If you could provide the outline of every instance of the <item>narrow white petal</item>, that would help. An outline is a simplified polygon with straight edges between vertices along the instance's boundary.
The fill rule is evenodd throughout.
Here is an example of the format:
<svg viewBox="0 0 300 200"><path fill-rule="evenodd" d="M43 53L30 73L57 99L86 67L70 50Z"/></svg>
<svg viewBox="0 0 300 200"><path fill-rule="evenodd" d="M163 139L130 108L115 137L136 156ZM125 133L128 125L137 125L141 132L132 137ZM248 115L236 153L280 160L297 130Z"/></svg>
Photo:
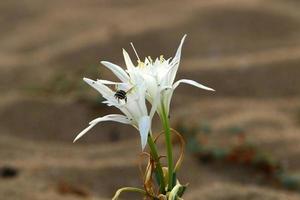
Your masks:
<svg viewBox="0 0 300 200"><path fill-rule="evenodd" d="M128 74L119 66L115 64L105 61L101 61L102 64L109 69L123 82L128 82L129 78Z"/></svg>
<svg viewBox="0 0 300 200"><path fill-rule="evenodd" d="M171 60L171 64L174 64L174 62L179 62L180 60L182 48L184 42L187 35L185 34L181 40L180 44L172 61Z"/></svg>
<svg viewBox="0 0 300 200"><path fill-rule="evenodd" d="M186 79L183 79L176 81L173 86L173 89L176 89L180 83L184 83L189 84L202 89L211 91L215 91L214 89L210 88L199 83L193 80Z"/></svg>
<svg viewBox="0 0 300 200"><path fill-rule="evenodd" d="M98 78L97 83L99 83L107 85L115 85L117 90L125 90L125 91L129 90L132 86L128 83L118 82L111 81L99 79Z"/></svg>
<svg viewBox="0 0 300 200"><path fill-rule="evenodd" d="M128 70L130 71L134 69L135 66L134 65L132 62L132 61L129 55L126 51L127 50L123 49L123 54L125 62L126 65Z"/></svg>
<svg viewBox="0 0 300 200"><path fill-rule="evenodd" d="M180 44L178 48L174 58L172 60L170 64L170 65L172 68L169 74L168 80L169 84L173 84L174 80L175 80L176 74L177 73L180 62L181 56L182 47L186 37L186 33L181 40Z"/></svg>
<svg viewBox="0 0 300 200"><path fill-rule="evenodd" d="M98 123L100 122L107 121L113 121L122 123L126 124L130 124L130 121L126 116L117 114L112 114L108 115L98 118L95 119L88 124L91 124L77 135L73 142L75 142L85 134Z"/></svg>
<svg viewBox="0 0 300 200"><path fill-rule="evenodd" d="M90 126L89 126L79 133L73 141L73 143L74 143L86 133L97 124L90 124Z"/></svg>
<svg viewBox="0 0 300 200"><path fill-rule="evenodd" d="M143 116L139 121L139 125L138 125L141 138L142 151L145 147L147 143L149 131L150 131L151 121L149 116Z"/></svg>
<svg viewBox="0 0 300 200"><path fill-rule="evenodd" d="M157 90L157 94L153 97L151 104L152 104L152 106L149 114L151 121L158 107L160 100L160 92L161 91Z"/></svg>
<svg viewBox="0 0 300 200"><path fill-rule="evenodd" d="M103 84L111 85L124 84L123 82L117 82L106 80L101 79L97 79L97 82L99 82Z"/></svg>
<svg viewBox="0 0 300 200"><path fill-rule="evenodd" d="M100 92L103 97L110 101L115 101L114 94L114 92L108 87L101 83L88 78L83 78L83 80L99 92Z"/></svg>
<svg viewBox="0 0 300 200"><path fill-rule="evenodd" d="M100 123L98 122L109 121L113 121L126 124L130 124L130 121L126 116L118 114L108 114L110 115L105 115L107 116L97 118L90 122L89 124Z"/></svg>

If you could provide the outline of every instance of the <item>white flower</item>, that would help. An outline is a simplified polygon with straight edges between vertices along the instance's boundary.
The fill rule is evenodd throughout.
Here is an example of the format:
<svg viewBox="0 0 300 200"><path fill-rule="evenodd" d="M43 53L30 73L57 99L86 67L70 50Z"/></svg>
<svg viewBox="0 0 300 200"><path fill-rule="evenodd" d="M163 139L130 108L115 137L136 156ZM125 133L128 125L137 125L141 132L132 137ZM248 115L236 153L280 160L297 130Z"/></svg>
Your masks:
<svg viewBox="0 0 300 200"><path fill-rule="evenodd" d="M214 91L214 89L205 86L193 80L186 79L182 79L174 82L176 75L180 62L181 52L182 48L186 35L184 35L173 59L170 58L166 60L161 56L159 59L157 57L154 62L150 57L146 58L144 62L138 61L138 65L134 66L127 52L124 49L123 51L125 62L127 66L128 71L134 70L138 69L139 73L144 79L146 83L147 93L147 99L153 106L157 106L157 110L160 116L161 114L162 116L163 108L167 116L169 113L170 103L174 90L178 87L180 83L184 83L192 85L202 89Z"/></svg>
<svg viewBox="0 0 300 200"><path fill-rule="evenodd" d="M84 78L86 82L100 92L102 96L106 99L105 103L109 106L114 106L121 110L125 115L113 114L104 116L91 121L89 126L77 135L74 141L77 140L98 123L104 121L114 121L127 124L131 124L139 130L141 138L142 148L146 146L148 136L151 126L151 121L156 109L160 116L169 114L170 103L174 90L178 87L180 83L184 83L192 85L202 89L214 91L213 89L205 86L192 80L186 79L182 79L174 82L180 61L182 45L183 45L186 35L182 39L174 58L165 60L162 56L154 61L149 57L143 62L141 62L138 56L138 65L136 66L133 64L127 52L123 48L123 53L127 69L126 71L117 65L106 61L100 62L109 69L119 78L121 82L115 82L104 80L100 80L94 81L90 79ZM119 90L126 91L127 101L121 100L115 98L115 92L106 85L114 85ZM148 115L145 99L147 98L152 105L150 113Z"/></svg>
<svg viewBox="0 0 300 200"><path fill-rule="evenodd" d="M130 124L139 130L141 138L142 149L144 149L147 143L148 136L151 126L151 121L156 109L152 109L150 116L148 113L145 100L146 90L145 84L143 79L138 75L136 70L131 70L130 73L126 73L122 68L116 65L109 62L103 61L101 63L111 70L122 82L115 82L104 80L99 80L95 81L84 77L84 81L100 92L102 96L107 100L102 103L106 103L109 106L114 106L121 110L125 115L116 114L112 114L100 117L90 122L88 127L78 134L74 141L74 142L80 138L99 122L108 121L114 121L126 124ZM116 91L114 91L106 85L114 85L118 90L122 90L126 92L126 99L117 99L115 96Z"/></svg>

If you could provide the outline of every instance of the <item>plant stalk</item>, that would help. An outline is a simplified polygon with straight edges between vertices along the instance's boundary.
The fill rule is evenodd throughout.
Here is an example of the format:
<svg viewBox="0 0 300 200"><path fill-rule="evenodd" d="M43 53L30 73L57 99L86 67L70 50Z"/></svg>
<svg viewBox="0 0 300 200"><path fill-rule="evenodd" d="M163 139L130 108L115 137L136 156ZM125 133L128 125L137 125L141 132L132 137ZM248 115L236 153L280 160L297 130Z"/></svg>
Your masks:
<svg viewBox="0 0 300 200"><path fill-rule="evenodd" d="M172 145L171 132L170 127L169 118L167 114L164 106L162 106L162 120L164 128L165 134L165 138L167 149L168 167L168 191L171 191L173 187L174 179L174 177L176 181L176 176L174 173L174 167L173 158Z"/></svg>
<svg viewBox="0 0 300 200"><path fill-rule="evenodd" d="M164 177L163 173L162 166L159 160L159 157L156 145L154 142L151 134L149 134L148 140L148 144L150 148L151 154L156 164L155 168L155 172L157 179L158 177L158 182L161 194L165 194L165 186Z"/></svg>

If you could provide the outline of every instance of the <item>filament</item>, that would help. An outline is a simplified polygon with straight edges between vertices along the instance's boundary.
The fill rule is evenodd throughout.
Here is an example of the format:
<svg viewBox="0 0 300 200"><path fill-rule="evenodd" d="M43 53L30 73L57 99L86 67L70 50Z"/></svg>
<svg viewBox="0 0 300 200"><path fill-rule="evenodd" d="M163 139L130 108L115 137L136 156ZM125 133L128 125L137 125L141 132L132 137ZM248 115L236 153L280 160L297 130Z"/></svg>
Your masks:
<svg viewBox="0 0 300 200"><path fill-rule="evenodd" d="M132 42L130 43L133 49L138 60L139 62L140 60L140 59L136 50Z"/></svg>

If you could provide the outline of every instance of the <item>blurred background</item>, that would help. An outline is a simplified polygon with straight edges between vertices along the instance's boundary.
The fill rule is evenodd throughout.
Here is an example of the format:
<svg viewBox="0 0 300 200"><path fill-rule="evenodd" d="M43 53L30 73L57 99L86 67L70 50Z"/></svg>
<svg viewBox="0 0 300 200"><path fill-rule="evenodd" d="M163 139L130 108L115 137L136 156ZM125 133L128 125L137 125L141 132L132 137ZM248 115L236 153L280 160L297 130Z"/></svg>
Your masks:
<svg viewBox="0 0 300 200"><path fill-rule="evenodd" d="M165 58L173 57L183 35L188 33L177 78L189 78L216 89L215 94L184 85L178 88L172 100L171 125L183 134L187 142L187 150L184 164L179 176L183 183L190 183L184 199L193 200L255 200L300 199L300 78L300 0L240 0L180 1L95 0L51 1L29 0L11 0L0 2L0 135L0 200L27 200L110 199L118 188L124 186L141 186L138 168L140 145L138 132L132 127L114 123L101 123L77 143L71 143L75 137L93 118L118 111L103 105L100 95L82 81L82 77L114 79L113 74L100 65L100 60L107 60L124 66L122 47L135 57L129 42L134 43L140 57L148 56L157 57L163 54ZM140 199L138 195L123 195L129 199ZM163 140L159 144L164 155ZM160 131L161 127L156 126L155 131Z"/></svg>

